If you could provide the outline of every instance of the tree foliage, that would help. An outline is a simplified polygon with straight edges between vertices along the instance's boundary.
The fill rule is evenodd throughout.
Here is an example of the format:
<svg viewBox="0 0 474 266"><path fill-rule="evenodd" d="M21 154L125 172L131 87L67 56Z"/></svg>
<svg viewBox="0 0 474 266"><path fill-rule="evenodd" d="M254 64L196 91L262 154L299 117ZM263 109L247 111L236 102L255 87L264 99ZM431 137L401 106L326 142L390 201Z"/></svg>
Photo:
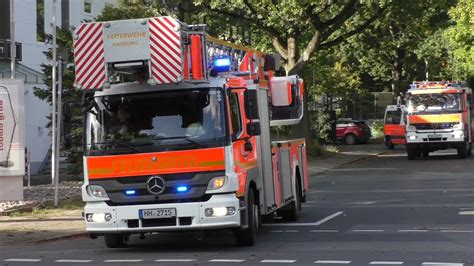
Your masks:
<svg viewBox="0 0 474 266"><path fill-rule="evenodd" d="M452 25L444 32L449 48L450 55L452 60L449 67L454 77L460 79L474 78L474 0L459 0L458 4L450 9L449 10L449 14Z"/></svg>
<svg viewBox="0 0 474 266"><path fill-rule="evenodd" d="M195 0L196 5L205 7L210 12L220 16L224 19L231 20L235 23L258 29L269 38L275 51L281 55L285 63L285 68L288 74L295 74L300 72L316 51L329 48L339 44L349 37L361 32L370 26L385 11L386 1L374 1L368 0L364 1L356 0L333 1L327 0L303 0L299 1L285 0L279 1L263 0L259 1L239 0L230 1L210 0Z"/></svg>

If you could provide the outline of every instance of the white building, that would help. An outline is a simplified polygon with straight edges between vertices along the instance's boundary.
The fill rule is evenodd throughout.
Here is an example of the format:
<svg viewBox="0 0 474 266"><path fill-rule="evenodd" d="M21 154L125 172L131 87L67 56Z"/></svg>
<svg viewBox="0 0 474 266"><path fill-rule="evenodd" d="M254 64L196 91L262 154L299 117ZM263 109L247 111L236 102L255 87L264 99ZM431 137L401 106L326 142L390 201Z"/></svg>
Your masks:
<svg viewBox="0 0 474 266"><path fill-rule="evenodd" d="M17 65L16 77L25 79L26 123L26 140L30 157L32 174L38 173L48 159L51 145L51 139L47 125L49 121L47 117L51 114L51 109L48 103L40 100L33 95L33 87L45 87L42 80L41 63L49 63L43 53L49 46L44 43L44 33L51 34L52 10L53 0L14 0L15 14L10 14L10 0L0 0L0 41L10 39L10 19L13 18L15 23L15 41L22 44L22 59ZM58 26L76 27L85 20L93 20L103 9L108 4L114 5L117 0L56 0L57 4L56 22ZM9 61L0 58L0 78L10 78L10 68Z"/></svg>

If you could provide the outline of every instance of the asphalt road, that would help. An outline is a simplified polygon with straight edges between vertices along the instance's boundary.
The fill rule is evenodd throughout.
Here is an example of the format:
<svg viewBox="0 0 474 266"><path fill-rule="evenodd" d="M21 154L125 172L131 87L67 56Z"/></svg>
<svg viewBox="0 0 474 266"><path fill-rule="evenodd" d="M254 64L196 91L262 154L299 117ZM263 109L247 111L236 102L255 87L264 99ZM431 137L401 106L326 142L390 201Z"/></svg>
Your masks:
<svg viewBox="0 0 474 266"><path fill-rule="evenodd" d="M193 234L161 234L141 240L137 238L132 239L132 247L114 251L105 248L102 239L92 240L82 238L48 243L0 248L0 265L39 265L102 264L125 265L228 265L232 264L243 265L289 264L296 265L474 265L474 157L462 161L451 152L439 152L424 160L408 161L403 150L399 149L377 157L363 160L329 171L322 175L312 177L312 190L304 207L299 223L287 224L278 221L264 226L259 235L258 244L254 247L235 247L232 234L222 231L209 234L202 240L197 240Z"/></svg>

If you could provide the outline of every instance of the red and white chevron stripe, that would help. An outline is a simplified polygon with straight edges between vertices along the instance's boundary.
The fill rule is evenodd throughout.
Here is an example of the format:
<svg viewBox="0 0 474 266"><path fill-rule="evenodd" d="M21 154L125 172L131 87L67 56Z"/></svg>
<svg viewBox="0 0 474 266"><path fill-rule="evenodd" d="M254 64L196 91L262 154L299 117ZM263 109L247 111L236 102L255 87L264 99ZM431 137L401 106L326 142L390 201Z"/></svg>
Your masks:
<svg viewBox="0 0 474 266"><path fill-rule="evenodd" d="M77 38L74 44L75 73L76 79L75 86L84 89L101 89L106 81L106 68L104 56L104 48L102 36L103 30L103 23L89 23L87 24L82 24L76 31Z"/></svg>
<svg viewBox="0 0 474 266"><path fill-rule="evenodd" d="M183 71L182 60L182 54L181 37L179 31L174 31L180 26L172 17L159 17L157 18L153 18L149 20L150 36L151 64L152 76L157 84L161 84L177 82L181 80Z"/></svg>

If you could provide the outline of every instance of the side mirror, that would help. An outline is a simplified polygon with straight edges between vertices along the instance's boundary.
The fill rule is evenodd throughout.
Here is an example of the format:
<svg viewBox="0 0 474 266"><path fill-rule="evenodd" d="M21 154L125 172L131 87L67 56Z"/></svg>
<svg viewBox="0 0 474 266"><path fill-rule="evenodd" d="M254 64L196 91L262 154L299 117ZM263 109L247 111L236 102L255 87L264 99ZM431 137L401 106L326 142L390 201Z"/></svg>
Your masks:
<svg viewBox="0 0 474 266"><path fill-rule="evenodd" d="M251 120L255 119L259 119L258 105L257 90L246 90L244 93L244 98L245 104L244 102L245 107L245 111L247 118Z"/></svg>
<svg viewBox="0 0 474 266"><path fill-rule="evenodd" d="M261 135L261 129L260 122L252 122L247 124L247 133L251 136L257 136Z"/></svg>

